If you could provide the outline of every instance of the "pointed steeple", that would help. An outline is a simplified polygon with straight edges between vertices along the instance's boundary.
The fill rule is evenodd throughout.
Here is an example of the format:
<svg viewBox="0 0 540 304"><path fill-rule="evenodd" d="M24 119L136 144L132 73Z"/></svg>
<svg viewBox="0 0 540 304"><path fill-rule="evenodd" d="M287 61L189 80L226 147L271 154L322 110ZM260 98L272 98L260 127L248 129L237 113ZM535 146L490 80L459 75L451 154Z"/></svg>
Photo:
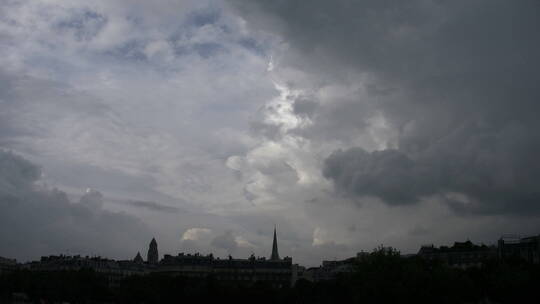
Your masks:
<svg viewBox="0 0 540 304"><path fill-rule="evenodd" d="M274 234L273 241L272 252L270 260L280 260L279 253L278 254L277 236L276 231L276 227L274 227Z"/></svg>

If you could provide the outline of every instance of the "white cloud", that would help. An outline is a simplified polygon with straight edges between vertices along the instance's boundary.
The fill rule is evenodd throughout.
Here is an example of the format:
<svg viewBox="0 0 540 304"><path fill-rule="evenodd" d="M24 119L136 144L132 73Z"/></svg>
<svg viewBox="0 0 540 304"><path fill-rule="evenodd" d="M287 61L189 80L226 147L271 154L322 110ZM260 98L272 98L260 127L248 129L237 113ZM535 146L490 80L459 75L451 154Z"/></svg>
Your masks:
<svg viewBox="0 0 540 304"><path fill-rule="evenodd" d="M323 245L328 242L325 240L327 237L327 232L318 227L316 227L313 232L313 238L312 245L314 246L318 246Z"/></svg>
<svg viewBox="0 0 540 304"><path fill-rule="evenodd" d="M256 246L247 240L245 239L241 236L236 236L235 239L235 241L238 247L247 248L255 248Z"/></svg>
<svg viewBox="0 0 540 304"><path fill-rule="evenodd" d="M209 236L212 232L212 230L207 228L191 228L187 230L186 230L182 236L182 240L187 240L196 241L200 240L205 237Z"/></svg>

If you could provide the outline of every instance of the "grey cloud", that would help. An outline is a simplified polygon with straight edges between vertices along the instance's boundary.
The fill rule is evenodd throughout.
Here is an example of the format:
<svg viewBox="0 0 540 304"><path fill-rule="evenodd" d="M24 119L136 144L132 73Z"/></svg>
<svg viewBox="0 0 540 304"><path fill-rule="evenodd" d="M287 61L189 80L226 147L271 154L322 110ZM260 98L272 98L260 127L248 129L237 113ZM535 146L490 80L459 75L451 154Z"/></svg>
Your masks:
<svg viewBox="0 0 540 304"><path fill-rule="evenodd" d="M189 13L187 17L187 23L199 27L213 24L219 21L221 14L220 10L213 8L209 8L200 9Z"/></svg>
<svg viewBox="0 0 540 304"><path fill-rule="evenodd" d="M76 41L88 41L97 36L100 31L104 28L107 22L107 17L90 10L82 10L78 11L75 11L67 18L58 22L55 27L59 34L69 34L73 35Z"/></svg>
<svg viewBox="0 0 540 304"><path fill-rule="evenodd" d="M299 99L295 99L293 106L293 110L297 115L306 116L310 118L312 117L316 110L318 105L318 103L308 98L297 98Z"/></svg>
<svg viewBox="0 0 540 304"><path fill-rule="evenodd" d="M537 1L447 1L312 1L308 2L231 0L232 5L253 27L279 34L293 48L280 60L283 66L294 67L313 75L314 87L321 86L319 78L348 87L356 81L360 91L350 93L347 102L329 102L316 108L313 114L313 126L298 133L312 140L326 140L320 134L329 134L343 142L352 142L349 138L366 130L368 119L378 112L397 135L395 141L388 144L396 149L371 153L358 149L334 152L325 162L324 175L333 180L337 191L353 197L375 196L392 205L411 204L428 195L441 196L457 213L490 214L537 214L540 210L540 195L533 182L540 178L537 156L540 150L539 123L537 117L540 94L537 85L540 80L540 37L536 33L540 23L536 15L540 7Z"/></svg>
<svg viewBox="0 0 540 304"><path fill-rule="evenodd" d="M153 211L163 212L170 213L175 213L179 211L179 208L174 207L160 204L150 201L127 201L127 205L128 204L132 206L143 208Z"/></svg>
<svg viewBox="0 0 540 304"><path fill-rule="evenodd" d="M427 228L422 226L417 225L408 231L408 234L412 236L419 236L428 235L430 231L431 230Z"/></svg>
<svg viewBox="0 0 540 304"><path fill-rule="evenodd" d="M254 121L250 121L249 126L250 124L250 130L253 134L273 140L279 139L281 135L280 130L280 126L278 125L265 123L265 122L258 121L252 120Z"/></svg>
<svg viewBox="0 0 540 304"><path fill-rule="evenodd" d="M329 2L323 0L306 2L229 0L253 26L278 33L302 52L294 57L302 68L311 68L332 73L337 69L342 71L343 66L350 66L387 75L393 74L397 76L410 75L415 82L419 76L435 76L457 71L468 72L478 70L478 67L489 68L497 57L512 55L507 60L523 62L536 53L526 47L538 48L538 42L533 32L538 21L534 13L538 5L535 1L523 1L518 4L502 1L479 1L472 3L465 1L442 2L438 1L357 1L341 0ZM325 59L315 65L313 59ZM440 73L433 74L437 66Z"/></svg>
<svg viewBox="0 0 540 304"><path fill-rule="evenodd" d="M9 151L0 150L0 191L5 195L17 196L22 189L27 189L31 188L34 182L38 180L41 174L41 170L36 166L19 156Z"/></svg>
<svg viewBox="0 0 540 304"><path fill-rule="evenodd" d="M269 46L260 43L256 40L252 38L246 38L238 40L238 44L250 50L259 55L267 55L267 47Z"/></svg>
<svg viewBox="0 0 540 304"><path fill-rule="evenodd" d="M188 252L201 252L203 251L201 247L197 241L191 240L182 240L181 242L181 246L182 250L184 250Z"/></svg>
<svg viewBox="0 0 540 304"><path fill-rule="evenodd" d="M117 46L112 49L106 51L105 54L113 57L118 60L122 60L138 62L147 62L148 58L144 52L144 48L147 44L147 42L143 40L139 39L132 39L125 42Z"/></svg>
<svg viewBox="0 0 540 304"><path fill-rule="evenodd" d="M226 50L223 46L217 43L198 43L193 45L193 49L197 54L203 58L208 58Z"/></svg>
<svg viewBox="0 0 540 304"><path fill-rule="evenodd" d="M24 74L0 68L0 80L4 85L0 87L0 104L2 108L0 115L2 119L0 123L6 127L0 130L0 140L12 140L23 135L32 137L41 136L57 122L70 118L64 113L69 112L70 116L80 120L90 117L110 116L111 108L98 98L84 91L75 91L73 87L67 84L57 81Z"/></svg>
<svg viewBox="0 0 540 304"><path fill-rule="evenodd" d="M324 252L325 252L326 256L331 256L331 255L336 253L337 252L350 252L351 248L348 246L344 244L338 244L333 241L331 241L318 245L314 245L312 246L318 249L316 250L320 250Z"/></svg>
<svg viewBox="0 0 540 304"><path fill-rule="evenodd" d="M333 103L323 106L316 101L309 101L302 97L294 101L294 110L296 115L309 117L313 123L310 127L291 131L293 133L315 140L324 142L338 139L345 142L351 142L363 132L369 125L369 119L376 114L373 106L359 102L358 97L355 93L352 97L334 99Z"/></svg>
<svg viewBox="0 0 540 304"><path fill-rule="evenodd" d="M235 238L231 231L227 231L217 236L211 241L211 245L216 248L226 250L229 254L233 254L238 248L238 246L235 240Z"/></svg>
<svg viewBox="0 0 540 304"><path fill-rule="evenodd" d="M477 137L477 132L463 131L474 135L468 137L457 133L457 142L447 142L443 140L413 159L398 150L375 151L370 153L358 148L335 152L326 159L323 171L324 176L332 181L339 192L352 197L367 196L377 196L392 205L409 204L416 203L424 196L440 195L451 208L460 213L507 214L538 214L540 210L540 194L535 183L540 168L535 160L536 150L530 151L529 142L533 136L518 137L522 131L517 125L515 130L505 130L498 134L485 134L481 137ZM461 138L466 138L467 142L462 142ZM460 149L453 148L461 145Z"/></svg>
<svg viewBox="0 0 540 304"><path fill-rule="evenodd" d="M27 160L10 152L0 150L0 238L4 245L0 250L1 256L10 256L25 260L37 258L41 255L64 253L101 254L112 257L125 258L130 256L147 240L150 235L145 225L137 219L122 213L115 213L102 209L103 197L98 191L90 191L82 197L80 203L70 202L66 194L58 189L48 189L36 184L39 180L40 172L39 168Z"/></svg>
<svg viewBox="0 0 540 304"><path fill-rule="evenodd" d="M258 196L252 192L250 192L245 186L243 189L243 195L246 200L252 202L258 198Z"/></svg>
<svg viewBox="0 0 540 304"><path fill-rule="evenodd" d="M343 193L355 196L368 195L380 197L390 204L396 205L413 203L426 191L418 187L425 187L423 179L425 177L412 160L398 151L393 150L377 151L370 153L358 148L354 148L346 151L336 151L325 160L325 165L323 169L323 173L326 178L333 180L337 189ZM428 187L429 191L434 187Z"/></svg>
<svg viewBox="0 0 540 304"><path fill-rule="evenodd" d="M103 207L104 203L103 196L99 191L91 189L88 189L86 193L81 197L80 202L81 204L86 206L88 209L97 210L101 209Z"/></svg>

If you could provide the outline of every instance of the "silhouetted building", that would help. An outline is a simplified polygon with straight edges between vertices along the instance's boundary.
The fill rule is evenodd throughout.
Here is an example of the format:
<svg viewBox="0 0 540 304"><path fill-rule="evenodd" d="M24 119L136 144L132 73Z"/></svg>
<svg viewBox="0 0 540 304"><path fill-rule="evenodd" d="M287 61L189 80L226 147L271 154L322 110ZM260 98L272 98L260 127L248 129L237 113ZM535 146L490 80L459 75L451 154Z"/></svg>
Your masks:
<svg viewBox="0 0 540 304"><path fill-rule="evenodd" d="M17 261L14 259L10 259L2 257L0 257L0 275L4 273L8 273L13 271L17 269L18 267Z"/></svg>
<svg viewBox="0 0 540 304"><path fill-rule="evenodd" d="M509 258L519 258L531 263L537 264L540 263L540 235L538 236L534 236L522 238L513 236L504 236L499 239L498 244L498 257L502 259Z"/></svg>
<svg viewBox="0 0 540 304"><path fill-rule="evenodd" d="M265 282L274 287L290 286L298 276L304 276L304 268L296 265L294 280L292 276L293 265L291 257L279 258L276 229L274 229L274 237L273 241L271 259L261 257L257 258L253 255L247 259L234 259L230 256L225 259L216 258L212 255L188 254L181 253L176 256L166 254L160 262L155 237L150 241L146 264L139 251L133 260L118 261L96 257L67 256L65 255L42 257L40 261L24 264L25 268L34 271L77 271L81 269L90 269L103 274L108 278L110 286L118 286L118 282L125 277L135 275L144 275L152 273L159 273L177 276L194 277L200 278L211 276L227 284L236 285L249 285L261 281ZM0 258L0 267L4 264L17 265L14 261Z"/></svg>
<svg viewBox="0 0 540 304"><path fill-rule="evenodd" d="M356 257L352 257L342 260L323 260L321 266L317 267L311 267L298 272L298 279L302 278L307 280L316 282L334 279L339 275L350 274L356 271L358 263L363 261L367 257L370 255L369 253L362 251L357 253ZM380 247L380 250L394 250L390 247Z"/></svg>
<svg viewBox="0 0 540 304"><path fill-rule="evenodd" d="M323 261L321 266L317 267L312 267L306 270L304 276L305 279L313 281L321 281L335 279L338 275L351 273L355 271L355 265L359 260L359 253L357 257L353 257L342 260L336 260L332 261L326 260Z"/></svg>
<svg viewBox="0 0 540 304"><path fill-rule="evenodd" d="M435 260L439 260L450 266L466 268L468 267L479 266L488 259L493 259L497 257L497 250L494 246L478 245L473 244L470 240L463 242L455 242L452 247L445 246L441 246L438 248L433 245L423 245L418 252L418 256L426 259Z"/></svg>
<svg viewBox="0 0 540 304"><path fill-rule="evenodd" d="M119 261L98 257L83 257L79 255L72 256L64 255L52 256L43 256L39 262L32 262L25 265L25 268L34 271L78 271L82 269L91 269L97 273L100 273L106 276L108 280L109 286L117 286L119 281L127 276L138 275L142 275L148 273L147 269L138 265L131 261Z"/></svg>
<svg viewBox="0 0 540 304"><path fill-rule="evenodd" d="M265 282L275 287L280 287L289 286L294 283L292 276L292 257L279 258L276 232L274 228L274 235L271 258L267 259L263 257L256 258L253 254L249 259L235 259L230 256L226 259L214 258L213 255L187 254L181 253L176 256L166 254L154 271L166 274L190 277L203 277L212 276L218 280L227 283L235 285L249 285L259 281Z"/></svg>
<svg viewBox="0 0 540 304"><path fill-rule="evenodd" d="M276 227L274 227L274 233L273 240L272 253L270 259L273 260L277 260L281 259L279 257L277 241Z"/></svg>
<svg viewBox="0 0 540 304"><path fill-rule="evenodd" d="M150 242L147 257L147 262L150 264L157 264L159 260L159 257L157 243L154 237Z"/></svg>
<svg viewBox="0 0 540 304"><path fill-rule="evenodd" d="M133 260L134 263L139 264L143 264L144 262L144 261L139 251Z"/></svg>
<svg viewBox="0 0 540 304"><path fill-rule="evenodd" d="M256 258L253 256L247 259L235 259L230 256L226 259L214 258L213 255L187 254L181 253L176 256L165 255L159 266L155 271L166 274L190 277L206 277L211 275L218 280L236 285L249 285L258 281L265 281L276 287L290 286L291 282L291 274L292 258L285 258L281 260L268 260L264 258Z"/></svg>
<svg viewBox="0 0 540 304"><path fill-rule="evenodd" d="M298 280L305 279L303 280L313 281L312 277L305 267L298 264L293 264L292 267L291 279L292 287Z"/></svg>

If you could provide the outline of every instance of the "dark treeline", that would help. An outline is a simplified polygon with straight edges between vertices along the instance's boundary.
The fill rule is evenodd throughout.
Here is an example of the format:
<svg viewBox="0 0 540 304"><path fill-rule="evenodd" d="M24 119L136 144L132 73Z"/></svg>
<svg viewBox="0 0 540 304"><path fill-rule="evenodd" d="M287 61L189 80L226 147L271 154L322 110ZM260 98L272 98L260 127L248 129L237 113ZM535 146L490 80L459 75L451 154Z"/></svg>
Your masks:
<svg viewBox="0 0 540 304"><path fill-rule="evenodd" d="M482 267L465 269L452 268L435 261L427 261L416 257L404 258L394 251L376 250L356 264L357 270L353 273L339 276L334 280L313 283L303 280L298 281L293 288L272 289L269 285L258 283L248 287L239 287L217 281L211 277L200 279L164 276L155 274L128 278L120 281L118 287L110 288L106 277L90 270L67 272L35 272L20 270L0 277L0 302L9 302L14 294L26 294L30 301L44 300L48 302L95 303L185 303L192 301L233 301L240 303L377 303L385 302L414 303L528 303L533 299L537 299L540 276L540 266L527 264L519 260L487 261Z"/></svg>

